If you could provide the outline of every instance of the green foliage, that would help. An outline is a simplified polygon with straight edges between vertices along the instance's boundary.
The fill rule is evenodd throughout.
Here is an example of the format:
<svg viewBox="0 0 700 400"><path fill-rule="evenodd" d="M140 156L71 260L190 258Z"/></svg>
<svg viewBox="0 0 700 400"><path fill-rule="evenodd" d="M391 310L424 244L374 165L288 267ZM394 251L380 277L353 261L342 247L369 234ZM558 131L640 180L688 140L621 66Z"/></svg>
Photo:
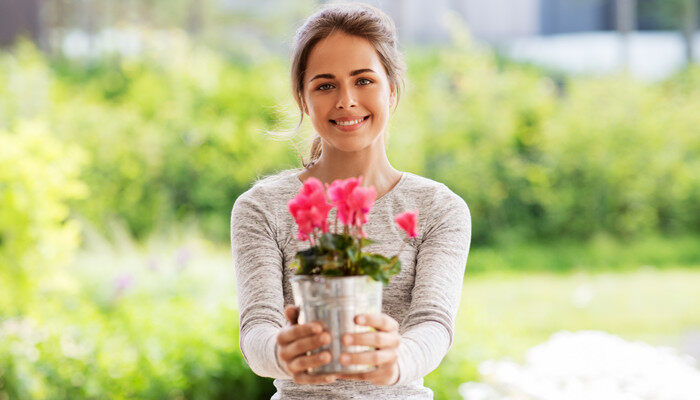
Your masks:
<svg viewBox="0 0 700 400"><path fill-rule="evenodd" d="M646 84L624 75L563 80L563 90L537 69L500 62L494 55L463 40L455 46L408 51L409 87L390 125L389 157L397 167L443 182L468 202L473 218L473 245L492 243L514 235L526 239L545 239L563 236L585 240L603 231L620 237L699 232L700 214L694 211L700 200L700 116L700 80L697 65L662 83ZM64 61L49 63L27 43L0 57L0 126L10 129L24 120L39 118L51 125L51 136L84 149L88 160L79 177L92 189L90 197L71 203L73 210L104 230L114 218L125 221L133 235L142 238L158 226L195 218L210 237L226 241L231 204L258 177L295 164L296 154L291 144L259 133L285 125L288 116L278 109L289 103L287 69L282 61L270 58L252 65L232 64L219 55L176 37L166 50L149 52L140 58L105 58L86 64Z"/></svg>
<svg viewBox="0 0 700 400"><path fill-rule="evenodd" d="M653 235L629 240L624 240L604 234L598 234L588 240L561 239L544 242L534 242L517 239L497 246L484 246L471 248L466 269L466 276L497 272L546 272L565 274L578 271L598 272L611 271L635 271L641 267L667 269L672 268L692 268L700 264L700 235L690 235L666 237Z"/></svg>
<svg viewBox="0 0 700 400"><path fill-rule="evenodd" d="M295 260L289 267L295 269L297 275L353 276L367 275L376 281L382 282L385 286L389 284L389 279L401 271L401 263L397 255L391 258L377 254L362 252L362 247L376 242L367 238L357 239L348 234L342 234L327 232L320 236L316 245L304 250L298 251L295 256Z"/></svg>
<svg viewBox="0 0 700 400"><path fill-rule="evenodd" d="M86 187L77 179L84 156L78 147L63 144L52 137L44 124L38 121L20 123L10 132L0 130L0 289L0 310L6 313L13 314L21 312L27 298L35 289L30 277L69 262L79 243L79 228L75 220L71 219L66 201L86 196Z"/></svg>
<svg viewBox="0 0 700 400"><path fill-rule="evenodd" d="M270 106L283 96L284 73L281 63L274 61L253 66L228 64L220 55L193 47L183 37L168 52L154 53L142 59L106 58L87 65L59 60L50 65L31 46L24 44L11 53L0 55L0 82L7 81L9 85L0 85L0 126L12 127L26 117L39 117L51 124L53 138L84 148L88 159L79 177L93 190L90 197L72 203L73 209L105 232L113 219L124 220L135 237L144 237L156 227L196 217L208 234L223 241L228 235L228 219L233 201L258 176L293 162L297 155L289 152L289 145L273 141L263 134L279 120L279 113ZM39 101L26 104L26 98L35 96Z"/></svg>
<svg viewBox="0 0 700 400"><path fill-rule="evenodd" d="M176 239L168 238L168 247L150 244L145 250L137 250L127 241L132 250L118 251L110 246L92 244L80 253L77 261L63 268L57 268L32 277L41 290L24 296L27 303L21 315L13 317L0 308L0 398L21 399L236 399L269 399L274 390L269 379L257 377L249 368L238 347L238 317L231 287L235 285L228 252L223 249L212 252L207 244L191 240L178 249ZM0 293L9 286L1 285Z"/></svg>
<svg viewBox="0 0 700 400"><path fill-rule="evenodd" d="M696 209L700 199L700 115L696 111L700 105L697 66L666 82L651 84L636 81L627 76L585 77L567 79L562 96L553 81L534 69L510 64L499 66L492 54L466 44L456 48L419 50L409 53L410 87L393 121L388 155L399 169L406 169L445 183L469 204L473 220L473 243L477 245L501 240L514 235L525 239L565 237L584 239L603 231L621 237L662 233L698 232L700 225Z"/></svg>

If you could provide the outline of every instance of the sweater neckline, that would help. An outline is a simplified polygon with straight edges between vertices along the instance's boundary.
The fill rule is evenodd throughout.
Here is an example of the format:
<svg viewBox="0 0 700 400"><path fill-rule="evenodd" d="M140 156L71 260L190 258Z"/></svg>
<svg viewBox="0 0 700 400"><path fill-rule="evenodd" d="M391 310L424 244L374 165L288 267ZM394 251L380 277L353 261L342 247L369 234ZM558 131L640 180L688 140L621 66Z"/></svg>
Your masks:
<svg viewBox="0 0 700 400"><path fill-rule="evenodd" d="M399 187L403 185L407 178L407 172L401 171L401 176L398 182L387 192L380 197L374 200L375 205L379 204L384 201L384 199L396 192ZM297 190L303 186L303 182L300 180L299 175L303 170L298 170L300 171L292 173L291 175L295 183L295 187Z"/></svg>

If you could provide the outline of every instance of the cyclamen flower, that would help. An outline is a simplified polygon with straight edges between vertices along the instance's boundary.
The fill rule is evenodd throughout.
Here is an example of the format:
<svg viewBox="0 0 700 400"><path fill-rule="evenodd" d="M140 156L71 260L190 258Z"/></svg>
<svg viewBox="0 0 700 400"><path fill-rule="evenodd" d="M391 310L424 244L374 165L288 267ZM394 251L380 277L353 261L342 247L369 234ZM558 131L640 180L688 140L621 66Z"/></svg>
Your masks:
<svg viewBox="0 0 700 400"><path fill-rule="evenodd" d="M334 180L330 186L326 185L329 197L333 205L337 207L337 215L340 221L345 225L352 225L360 227L367 222L367 215L372 209L376 195L376 191L373 186L367 187L361 187L362 177L357 178L349 178L345 180Z"/></svg>
<svg viewBox="0 0 700 400"><path fill-rule="evenodd" d="M316 228L320 228L324 234L329 231L327 220L328 213L333 206L327 202L322 183L314 177L310 177L305 182L299 194L288 203L288 208L298 226L298 240L308 240L310 235Z"/></svg>
<svg viewBox="0 0 700 400"><path fill-rule="evenodd" d="M354 188L359 187L361 183L362 177L358 178L349 178L345 180L334 180L330 186L327 185L327 192L332 204L337 208L337 216L341 223L345 225L350 225L352 216L348 205L347 200Z"/></svg>
<svg viewBox="0 0 700 400"><path fill-rule="evenodd" d="M409 237L412 238L417 236L416 228L417 222L417 210L415 211L410 211L398 214L395 216L395 220L399 227L404 230Z"/></svg>
<svg viewBox="0 0 700 400"><path fill-rule="evenodd" d="M363 187L355 187L347 200L347 205L352 214L352 219L353 225L360 226L367 223L367 215L371 210L374 204L374 201L376 197L376 190L371 186L367 188Z"/></svg>

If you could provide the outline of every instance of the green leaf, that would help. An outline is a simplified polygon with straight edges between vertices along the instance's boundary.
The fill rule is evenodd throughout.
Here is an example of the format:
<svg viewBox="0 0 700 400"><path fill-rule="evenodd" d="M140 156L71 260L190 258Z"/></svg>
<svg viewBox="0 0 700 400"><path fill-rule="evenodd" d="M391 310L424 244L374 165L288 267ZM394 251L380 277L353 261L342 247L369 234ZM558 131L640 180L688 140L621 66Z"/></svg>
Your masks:
<svg viewBox="0 0 700 400"><path fill-rule="evenodd" d="M361 238L360 240L362 247L376 243L377 243L377 241L367 238Z"/></svg>
<svg viewBox="0 0 700 400"><path fill-rule="evenodd" d="M329 233L326 233L322 234L319 240L320 244L321 247L328 250L335 250L337 249L336 245L336 241L334 237L333 238L334 234L327 232Z"/></svg>
<svg viewBox="0 0 700 400"><path fill-rule="evenodd" d="M351 260L353 262L357 262L359 253L357 248L354 246L349 246L345 251L347 255L347 258Z"/></svg>
<svg viewBox="0 0 700 400"><path fill-rule="evenodd" d="M353 242L352 238L348 235L338 234L333 234L333 241L334 247L338 250L343 251L353 244Z"/></svg>
<svg viewBox="0 0 700 400"><path fill-rule="evenodd" d="M388 276L392 276L398 274L401 270L402 265L400 259L399 261L398 256L395 256L387 266L388 270L386 272Z"/></svg>

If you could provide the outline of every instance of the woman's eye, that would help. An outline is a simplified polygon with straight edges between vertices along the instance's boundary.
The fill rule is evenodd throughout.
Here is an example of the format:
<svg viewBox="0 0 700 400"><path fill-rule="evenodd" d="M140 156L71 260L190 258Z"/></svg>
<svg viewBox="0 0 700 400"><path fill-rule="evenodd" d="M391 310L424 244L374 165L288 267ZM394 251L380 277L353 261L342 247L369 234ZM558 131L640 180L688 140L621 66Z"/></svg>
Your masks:
<svg viewBox="0 0 700 400"><path fill-rule="evenodd" d="M361 84L362 85L366 85L372 83L372 81L366 78L360 78L357 82ZM366 83L361 83L364 82Z"/></svg>
<svg viewBox="0 0 700 400"><path fill-rule="evenodd" d="M325 83L327 84L323 84L319 86L318 86L317 90L322 90L320 91L328 90L327 86L332 86L331 84Z"/></svg>

